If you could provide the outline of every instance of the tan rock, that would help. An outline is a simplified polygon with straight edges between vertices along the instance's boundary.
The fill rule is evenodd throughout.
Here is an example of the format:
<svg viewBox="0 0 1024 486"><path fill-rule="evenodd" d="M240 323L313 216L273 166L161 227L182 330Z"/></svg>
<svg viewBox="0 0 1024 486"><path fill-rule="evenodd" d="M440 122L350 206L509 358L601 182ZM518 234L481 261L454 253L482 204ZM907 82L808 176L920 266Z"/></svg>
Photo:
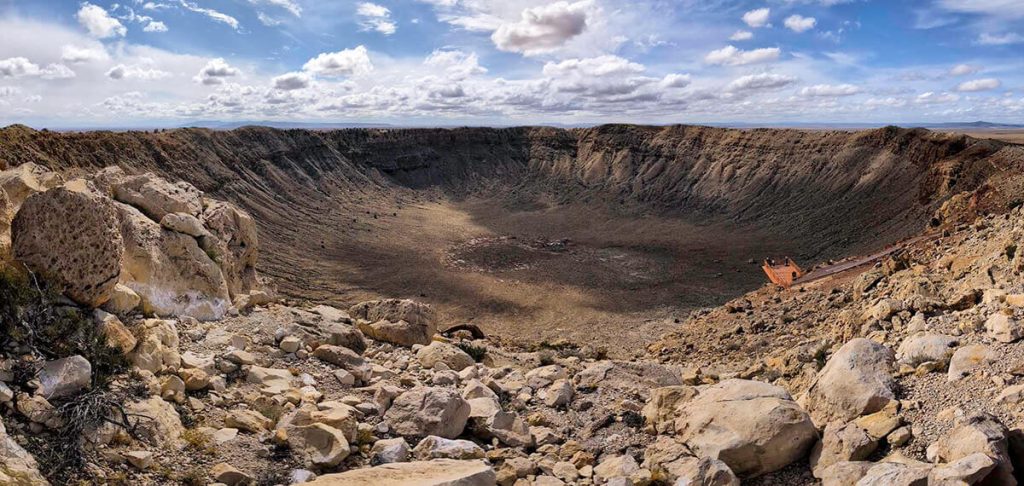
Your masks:
<svg viewBox="0 0 1024 486"><path fill-rule="evenodd" d="M310 464L320 467L332 467L337 465L350 454L349 443L341 431L323 423L316 423L307 426L289 427L287 431L288 444L294 452L305 458Z"/></svg>
<svg viewBox="0 0 1024 486"><path fill-rule="evenodd" d="M46 486L50 484L43 476L38 469L38 465L34 457L26 451L8 435L1 419L0 421L0 484L16 486Z"/></svg>
<svg viewBox="0 0 1024 486"><path fill-rule="evenodd" d="M181 359L178 349L179 339L176 326L174 321L157 319L148 319L139 324L141 338L134 350L129 355L129 361L136 367L156 374L166 370L176 370L180 367Z"/></svg>
<svg viewBox="0 0 1024 486"><path fill-rule="evenodd" d="M994 417L985 413L977 412L963 418L956 427L929 448L929 456L941 462L951 463L963 459L976 453L982 453L995 460L995 466L985 478L988 484L1002 484L1011 485L1016 484L1013 474L1014 468L1010 459L1008 433L1007 429Z"/></svg>
<svg viewBox="0 0 1024 486"><path fill-rule="evenodd" d="M740 477L751 477L777 470L805 456L817 439L817 432L808 414L801 409L782 388L761 382L732 379L707 387L695 398L680 407L676 428L677 436L698 456L709 457L723 461Z"/></svg>
<svg viewBox="0 0 1024 486"><path fill-rule="evenodd" d="M11 232L13 256L42 277L53 280L70 298L83 305L97 307L109 300L121 273L121 260L124 253L124 244L119 231L117 214L112 202L83 180L77 180L64 186L31 196L24 203L14 219Z"/></svg>
<svg viewBox="0 0 1024 486"><path fill-rule="evenodd" d="M114 288L110 298L102 307L107 312L118 315L124 315L136 310L141 302L141 297L130 288L122 284L118 283Z"/></svg>
<svg viewBox="0 0 1024 486"><path fill-rule="evenodd" d="M417 460L427 460L440 458L465 460L472 459L483 459L485 456L484 450L479 446L472 442L467 440L457 440L447 439L436 436L427 436L419 442L412 452Z"/></svg>
<svg viewBox="0 0 1024 486"><path fill-rule="evenodd" d="M698 395L696 388L688 386L670 386L652 389L650 398L642 411L648 432L656 434L665 434L674 427L678 406L684 404Z"/></svg>
<svg viewBox="0 0 1024 486"><path fill-rule="evenodd" d="M453 390L444 388L417 387L404 392L395 399L384 417L395 433L405 436L422 437L433 435L449 439L458 437L465 427L470 410L470 405Z"/></svg>
<svg viewBox="0 0 1024 486"><path fill-rule="evenodd" d="M253 410L243 409L231 410L225 417L224 422L224 427L234 428L253 433L258 433L267 430L273 426L273 421L260 413Z"/></svg>
<svg viewBox="0 0 1024 486"><path fill-rule="evenodd" d="M92 370L90 362L80 355L46 362L37 375L40 386L35 392L49 400L71 396L91 386Z"/></svg>
<svg viewBox="0 0 1024 486"><path fill-rule="evenodd" d="M363 302L350 308L349 313L353 318L361 320L358 328L365 334L373 339L409 347L415 344L429 344L433 335L437 332L436 314L430 306L410 300L387 299Z"/></svg>
<svg viewBox="0 0 1024 486"><path fill-rule="evenodd" d="M914 366L927 362L935 362L940 364L942 368L949 362L959 344L958 338L939 334L921 332L906 338L899 347L896 356L899 363Z"/></svg>
<svg viewBox="0 0 1024 486"><path fill-rule="evenodd" d="M128 330L117 316L99 309L94 310L94 317L99 333L103 338L107 346L117 350L126 355L135 349L137 342L137 338Z"/></svg>
<svg viewBox="0 0 1024 486"><path fill-rule="evenodd" d="M323 475L305 485L310 486L376 486L380 485L401 486L495 486L496 476L492 468L481 460L464 461L445 459L436 459L429 461L387 464L369 468L355 469L344 473Z"/></svg>
<svg viewBox="0 0 1024 486"><path fill-rule="evenodd" d="M203 246L218 256L217 261L226 280L229 292L232 298L247 293L255 306L268 299L255 299L260 286L255 268L257 260L259 247L256 222L250 215L230 203L208 200L202 216L206 231L213 235L212 241Z"/></svg>
<svg viewBox="0 0 1024 486"><path fill-rule="evenodd" d="M443 363L456 372L461 371L466 368L475 365L475 361L466 353L454 345L435 341L417 351L416 356L420 363L424 368L431 369L438 363Z"/></svg>
<svg viewBox="0 0 1024 486"><path fill-rule="evenodd" d="M817 376L803 399L803 404L817 424L826 424L833 421L847 422L861 415L869 414L883 409L886 405L895 400L894 388L896 384L891 374L894 356L891 350L870 340L859 338L850 341L840 348L828 361L825 366Z"/></svg>
<svg viewBox="0 0 1024 486"><path fill-rule="evenodd" d="M34 163L28 162L0 172L0 188L6 193L10 206L11 214L17 213L22 204L32 195L60 186L63 182L60 176L46 168Z"/></svg>
<svg viewBox="0 0 1024 486"><path fill-rule="evenodd" d="M948 369L947 380L951 382L960 380L966 377L973 371L985 368L995 361L996 357L989 346L978 344L973 344L959 347L952 357Z"/></svg>
<svg viewBox="0 0 1024 486"><path fill-rule="evenodd" d="M998 312L991 315L985 322L985 327L989 336L1002 343L1011 343L1020 339L1024 334L1024 330L1017 320L1003 313Z"/></svg>
<svg viewBox="0 0 1024 486"><path fill-rule="evenodd" d="M842 424L838 422L834 422L826 426L821 439L812 450L810 457L810 463L815 476L821 478L823 470L837 463L866 460L877 448L879 443L877 438L872 437L863 429L859 427L854 423Z"/></svg>
<svg viewBox="0 0 1024 486"><path fill-rule="evenodd" d="M147 173L139 175L126 176L119 180L113 180L113 195L116 200L139 209L154 221L158 222L166 215L170 213L182 213L194 216L200 216L202 209L201 192L193 186L185 182L171 183L151 173Z"/></svg>
<svg viewBox="0 0 1024 486"><path fill-rule="evenodd" d="M220 463L211 468L210 474L217 482L222 483L228 486L244 486L254 483L254 478L248 474L226 463Z"/></svg>

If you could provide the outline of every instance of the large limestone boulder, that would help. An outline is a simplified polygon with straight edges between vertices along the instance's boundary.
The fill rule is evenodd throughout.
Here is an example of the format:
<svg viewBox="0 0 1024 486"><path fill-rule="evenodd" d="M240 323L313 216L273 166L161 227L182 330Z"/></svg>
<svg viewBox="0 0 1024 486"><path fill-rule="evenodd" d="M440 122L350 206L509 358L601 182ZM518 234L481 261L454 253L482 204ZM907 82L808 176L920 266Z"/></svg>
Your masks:
<svg viewBox="0 0 1024 486"><path fill-rule="evenodd" d="M985 454L994 460L995 465L985 477L985 483L1012 486L1018 484L1014 478L1014 468L1010 457L1008 431L995 417L983 412L978 412L965 417L957 426L928 449L929 458L940 462L951 463L960 460L977 453Z"/></svg>
<svg viewBox="0 0 1024 486"><path fill-rule="evenodd" d="M470 406L459 394L456 390L434 387L416 387L405 392L395 398L384 417L391 426L393 432L405 436L422 437L433 435L449 439L453 439L459 436L465 427L470 413Z"/></svg>
<svg viewBox="0 0 1024 486"><path fill-rule="evenodd" d="M119 180L113 176L110 181L114 198L118 201L137 208L154 221L159 222L166 215L170 213L183 213L197 217L202 213L202 195L200 191L190 184L183 182L171 183L151 173L139 174L141 175L124 176Z"/></svg>
<svg viewBox="0 0 1024 486"><path fill-rule="evenodd" d="M359 329L372 339L410 347L416 344L429 344L433 335L437 332L436 321L436 314L430 306L410 300L386 299L359 303L349 309L349 314L355 319L360 320Z"/></svg>
<svg viewBox="0 0 1024 486"><path fill-rule="evenodd" d="M895 358L891 350L868 339L859 338L850 341L841 347L829 360L815 379L802 401L805 408L810 413L816 424L823 425L833 421L847 422L859 416L877 412L896 399L894 394L895 382L891 374L893 363Z"/></svg>
<svg viewBox="0 0 1024 486"><path fill-rule="evenodd" d="M663 434L669 432L673 427L679 405L684 404L698 395L697 388L685 386L672 386L656 388L651 390L649 400L640 413L644 416L647 431L654 434Z"/></svg>
<svg viewBox="0 0 1024 486"><path fill-rule="evenodd" d="M158 316L189 316L202 320L216 320L221 318L232 308L226 280L220 268L200 246L195 238L189 235L166 229L134 207L116 202L124 246L122 283L141 297L143 311Z"/></svg>
<svg viewBox="0 0 1024 486"><path fill-rule="evenodd" d="M311 482L304 483L308 486L376 486L380 485L399 486L494 486L497 480L494 470L482 460L467 460L436 459L429 461L387 464L369 468L355 469L344 473L323 475Z"/></svg>
<svg viewBox="0 0 1024 486"><path fill-rule="evenodd" d="M725 462L738 477L752 477L780 469L797 460L804 458L817 439L818 434L808 414L795 403L784 389L770 384L755 381L731 379L709 387L701 392L698 396L680 407L676 427L677 436L698 456L714 458Z"/></svg>
<svg viewBox="0 0 1024 486"><path fill-rule="evenodd" d="M23 486L46 486L50 484L42 475L38 469L38 465L34 457L26 451L8 435L2 421L0 421L0 485Z"/></svg>
<svg viewBox="0 0 1024 486"><path fill-rule="evenodd" d="M206 200L207 204L202 215L205 230L212 234L213 238L208 241L205 237L201 240L202 246L216 255L216 259L221 268L231 296L233 297L253 291L259 287L255 266L257 261L258 249L257 227L254 219L245 212L231 204L225 202Z"/></svg>
<svg viewBox="0 0 1024 486"><path fill-rule="evenodd" d="M59 175L42 166L29 162L4 171L0 171L0 187L8 196L12 213L16 213L26 199L32 195L60 186L63 182Z"/></svg>
<svg viewBox="0 0 1024 486"><path fill-rule="evenodd" d="M60 286L68 297L83 305L98 307L109 299L121 273L120 263L125 248L119 231L117 213L112 202L101 194L89 183L83 180L75 180L61 187L33 195L26 200L15 217L12 226L12 248L14 258L23 263L31 270Z"/></svg>

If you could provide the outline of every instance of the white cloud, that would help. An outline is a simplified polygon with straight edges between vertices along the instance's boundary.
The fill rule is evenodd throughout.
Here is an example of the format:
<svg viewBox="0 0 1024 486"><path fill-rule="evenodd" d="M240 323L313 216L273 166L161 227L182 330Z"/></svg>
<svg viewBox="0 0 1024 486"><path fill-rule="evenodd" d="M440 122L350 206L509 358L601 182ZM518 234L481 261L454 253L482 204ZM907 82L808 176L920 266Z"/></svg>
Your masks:
<svg viewBox="0 0 1024 486"><path fill-rule="evenodd" d="M105 49L102 45L97 43L96 45L82 47L74 45L64 45L61 50L61 61L74 64L95 62L108 60L109 57Z"/></svg>
<svg viewBox="0 0 1024 486"><path fill-rule="evenodd" d="M248 0L251 5L268 5L281 8L287 11L296 17L301 17L302 11L301 7L293 0Z"/></svg>
<svg viewBox="0 0 1024 486"><path fill-rule="evenodd" d="M753 32L740 30L731 35L729 39L733 41L742 41L749 40L753 38Z"/></svg>
<svg viewBox="0 0 1024 486"><path fill-rule="evenodd" d="M487 73L487 69L479 65L478 56L474 53L467 53L460 50L447 49L443 50L436 50L424 60L424 65L438 68L444 71L447 76L456 79L462 79L472 75L482 74Z"/></svg>
<svg viewBox="0 0 1024 486"><path fill-rule="evenodd" d="M272 17L268 15L263 12L257 12L257 17L260 22L264 25L270 27L281 25L283 22Z"/></svg>
<svg viewBox="0 0 1024 486"><path fill-rule="evenodd" d="M309 87L311 83L311 79L309 75L301 72L293 72L278 76L272 79L273 87L280 90L288 91L302 89Z"/></svg>
<svg viewBox="0 0 1024 486"><path fill-rule="evenodd" d="M11 86L0 86L0 98L7 97L11 97L15 96L21 92L19 88Z"/></svg>
<svg viewBox="0 0 1024 486"><path fill-rule="evenodd" d="M784 24L786 27L794 32L802 33L815 27L816 23L816 19L812 17L804 17L800 15L793 15L785 19Z"/></svg>
<svg viewBox="0 0 1024 486"><path fill-rule="evenodd" d="M807 97L836 97L851 96L861 92L860 88L850 84L831 85L825 84L804 87L800 92L801 95Z"/></svg>
<svg viewBox="0 0 1024 486"><path fill-rule="evenodd" d="M61 79L68 79L76 77L76 73L65 65L54 63L48 65L39 72L40 78L50 80Z"/></svg>
<svg viewBox="0 0 1024 486"><path fill-rule="evenodd" d="M110 16L104 8L87 2L82 4L76 15L78 22L93 36L99 38L122 37L127 33L127 28L116 19Z"/></svg>
<svg viewBox="0 0 1024 486"><path fill-rule="evenodd" d="M681 88L689 86L692 81L692 76L688 74L674 74L669 74L664 77L659 84L663 88Z"/></svg>
<svg viewBox="0 0 1024 486"><path fill-rule="evenodd" d="M119 64L106 72L106 76L112 79L119 80L126 79L153 80L166 78L171 76L171 73L153 68L147 68L133 65L129 66L123 64Z"/></svg>
<svg viewBox="0 0 1024 486"><path fill-rule="evenodd" d="M161 21L149 21L147 25L143 28L144 32L150 32L154 33L159 32L167 32L168 29L165 23Z"/></svg>
<svg viewBox="0 0 1024 486"><path fill-rule="evenodd" d="M360 26L365 30L373 30L385 35L390 35L395 33L397 29L396 24L390 19L391 11L386 7L376 4L368 2L362 2L357 5L357 15L361 17Z"/></svg>
<svg viewBox="0 0 1024 486"><path fill-rule="evenodd" d="M1024 36L1015 33L995 34L983 33L979 35L976 43L980 45L986 45L995 46L1016 44L1020 43L1024 43Z"/></svg>
<svg viewBox="0 0 1024 486"><path fill-rule="evenodd" d="M207 85L214 85L223 84L226 78L240 75L240 71L229 65L223 58L217 58L209 61L199 72L193 79L195 82Z"/></svg>
<svg viewBox="0 0 1024 486"><path fill-rule="evenodd" d="M959 101L960 97L958 95L951 93L944 93L926 92L917 96L914 101L919 104L923 104L927 105L934 104L944 104Z"/></svg>
<svg viewBox="0 0 1024 486"><path fill-rule="evenodd" d="M742 17L742 20L749 26L753 28L759 28L767 26L770 15L770 8L761 8L746 12Z"/></svg>
<svg viewBox="0 0 1024 486"><path fill-rule="evenodd" d="M962 92L976 92L997 89L1002 85L1000 80L993 78L983 78L985 79L980 79L963 82L956 87L957 91Z"/></svg>
<svg viewBox="0 0 1024 486"><path fill-rule="evenodd" d="M768 62L776 60L780 57L781 51L779 48L763 48L745 51L730 45L721 49L715 50L709 53L705 56L705 62L714 65L721 65L736 66Z"/></svg>
<svg viewBox="0 0 1024 486"><path fill-rule="evenodd" d="M966 64L959 64L950 69L949 74L952 76L962 76L976 73L981 71L982 67Z"/></svg>
<svg viewBox="0 0 1024 486"><path fill-rule="evenodd" d="M770 73L762 73L760 74L748 75L738 78L726 85L725 90L729 92L735 92L776 89L781 88L796 82L796 78L785 75Z"/></svg>
<svg viewBox="0 0 1024 486"><path fill-rule="evenodd" d="M196 3L186 0L179 0L180 6L190 11L204 15L217 22L223 23L229 26L234 30L238 30L240 26L239 22L236 18L213 9L206 8L202 7Z"/></svg>
<svg viewBox="0 0 1024 486"><path fill-rule="evenodd" d="M318 76L349 76L365 74L373 70L373 65L369 58L367 49L361 45L354 48L331 53L322 53L311 59L303 66L303 70Z"/></svg>
<svg viewBox="0 0 1024 486"><path fill-rule="evenodd" d="M528 55L550 52L560 47L569 40L581 34L587 27L588 12L593 6L592 0L586 0L573 3L561 1L546 5L523 10L519 21L511 23L501 23L490 37L498 49L509 52L518 52Z"/></svg>
<svg viewBox="0 0 1024 486"><path fill-rule="evenodd" d="M0 76L5 77L16 77L37 75L40 69L39 66L33 63L26 58L22 57L15 57L2 60L0 60Z"/></svg>

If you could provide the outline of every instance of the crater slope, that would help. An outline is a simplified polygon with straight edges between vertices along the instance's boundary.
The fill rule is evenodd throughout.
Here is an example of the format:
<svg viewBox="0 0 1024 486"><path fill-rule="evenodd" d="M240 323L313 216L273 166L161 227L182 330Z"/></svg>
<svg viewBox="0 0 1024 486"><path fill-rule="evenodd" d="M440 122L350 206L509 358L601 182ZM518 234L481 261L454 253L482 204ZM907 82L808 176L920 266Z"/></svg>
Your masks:
<svg viewBox="0 0 1024 486"><path fill-rule="evenodd" d="M251 127L228 131L185 129L153 132L54 133L15 126L0 130L0 169L31 161L73 175L116 164L130 172L151 171L173 180L186 180L213 196L229 200L250 211L260 226L263 274L274 277L284 295L344 305L374 297L412 297L436 305L446 323L475 322L490 334L523 344L566 339L576 343L606 346L614 354L640 349L697 307L720 304L763 284L757 261L768 255L790 255L807 264L882 247L925 230L936 210L950 197L964 192L963 203L999 213L1019 203L1024 147L1003 142L893 127L861 132L774 130L735 130L688 126L654 127L610 125L586 129L506 128L305 131Z"/></svg>

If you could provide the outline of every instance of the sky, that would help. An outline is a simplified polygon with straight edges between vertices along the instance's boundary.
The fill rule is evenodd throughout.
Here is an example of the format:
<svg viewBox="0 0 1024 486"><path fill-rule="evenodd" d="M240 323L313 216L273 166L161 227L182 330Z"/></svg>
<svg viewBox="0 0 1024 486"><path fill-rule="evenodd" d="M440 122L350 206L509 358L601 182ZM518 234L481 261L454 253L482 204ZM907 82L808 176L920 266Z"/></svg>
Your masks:
<svg viewBox="0 0 1024 486"><path fill-rule="evenodd" d="M0 0L0 126L19 122L38 127L170 127L207 120L394 124L412 126L628 123L925 123L975 121L1024 123L1024 0L579 0L118 0Z"/></svg>

